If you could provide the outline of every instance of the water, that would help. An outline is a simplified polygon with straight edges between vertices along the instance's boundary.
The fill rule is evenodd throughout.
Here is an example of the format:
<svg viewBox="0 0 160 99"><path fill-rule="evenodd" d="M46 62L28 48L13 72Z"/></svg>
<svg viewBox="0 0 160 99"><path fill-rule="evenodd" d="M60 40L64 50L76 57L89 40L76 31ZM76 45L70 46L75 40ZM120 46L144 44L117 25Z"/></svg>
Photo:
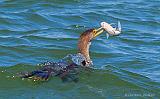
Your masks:
<svg viewBox="0 0 160 99"><path fill-rule="evenodd" d="M0 3L0 74L0 99L17 99L21 98L26 99L54 99L71 99L69 98L78 99L126 99L130 98L135 99L160 99L160 78L159 80L160 72L160 30L160 0L136 0L132 1L126 0L52 0L45 0L41 1L37 0L1 0ZM32 70L36 68L36 64L47 61L56 61L62 58L68 54L77 53L77 43L80 33L91 28L98 28L100 22L105 21L112 23L119 21L121 22L123 33L119 36L106 38L105 33L93 40L91 48L91 56L96 70L92 71L84 71L79 76L80 79L78 83L64 83L58 78L53 78L47 82L35 82L28 80L23 80L16 77L16 72Z"/></svg>

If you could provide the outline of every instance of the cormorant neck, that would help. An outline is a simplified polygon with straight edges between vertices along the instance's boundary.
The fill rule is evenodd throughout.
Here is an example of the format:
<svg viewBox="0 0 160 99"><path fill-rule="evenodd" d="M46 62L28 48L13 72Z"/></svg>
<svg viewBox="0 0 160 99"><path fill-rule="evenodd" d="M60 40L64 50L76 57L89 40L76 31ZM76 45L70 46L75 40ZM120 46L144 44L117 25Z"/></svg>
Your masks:
<svg viewBox="0 0 160 99"><path fill-rule="evenodd" d="M91 61L89 53L89 50L91 43L89 40L82 37L81 37L78 43L78 48L80 54L81 52L81 54L85 56L83 57L85 57L87 62L90 62Z"/></svg>

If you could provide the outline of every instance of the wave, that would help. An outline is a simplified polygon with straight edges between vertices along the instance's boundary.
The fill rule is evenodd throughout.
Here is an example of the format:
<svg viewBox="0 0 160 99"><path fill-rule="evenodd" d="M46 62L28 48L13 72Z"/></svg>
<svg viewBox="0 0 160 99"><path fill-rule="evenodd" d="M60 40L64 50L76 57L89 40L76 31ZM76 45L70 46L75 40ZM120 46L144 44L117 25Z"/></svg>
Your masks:
<svg viewBox="0 0 160 99"><path fill-rule="evenodd" d="M63 83L60 79L56 77L52 77L49 81L41 82L35 82L30 80L24 79L23 80L17 76L17 73L24 71L31 71L37 68L36 66L25 64L17 64L17 65L10 67L0 67L0 80L1 78L0 87L1 88L0 92L4 92L6 91L2 89L12 90L7 93L9 94L13 94L12 89L13 90L17 92L15 93L17 94L21 94L19 90L24 90L23 94L25 98L26 96L28 91L33 92L39 92L44 94L39 94L37 95L43 96L52 90L52 91L55 95L59 95L58 93L62 94L62 93L66 94L63 96L69 97L69 94L73 94L74 98L79 97L81 92L82 96L86 94L82 92L84 91L88 93L87 95L92 97L94 97L88 94L94 94L95 97L103 98L112 97L112 98L119 97L124 98L126 93L135 92L138 92L142 94L146 93L154 95L154 97L158 97L160 91L159 88L160 88L159 83L155 83L150 79L142 75L118 68L110 65L105 66L103 69L95 68L90 70L86 70L82 71L79 75L79 82L75 83L71 82ZM78 96L76 95L79 94ZM34 96L37 97L39 96Z"/></svg>

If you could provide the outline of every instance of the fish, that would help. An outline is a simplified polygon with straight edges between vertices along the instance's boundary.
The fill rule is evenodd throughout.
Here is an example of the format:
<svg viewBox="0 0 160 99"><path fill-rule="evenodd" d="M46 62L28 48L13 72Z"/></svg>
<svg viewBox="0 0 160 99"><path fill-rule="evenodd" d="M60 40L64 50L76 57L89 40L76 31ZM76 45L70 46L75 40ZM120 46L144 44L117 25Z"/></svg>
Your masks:
<svg viewBox="0 0 160 99"><path fill-rule="evenodd" d="M106 22L101 22L100 24L103 29L108 32L108 34L115 36L120 34L122 29L121 30L121 25L120 21L118 21L118 24L117 28L114 28L111 26L112 25Z"/></svg>

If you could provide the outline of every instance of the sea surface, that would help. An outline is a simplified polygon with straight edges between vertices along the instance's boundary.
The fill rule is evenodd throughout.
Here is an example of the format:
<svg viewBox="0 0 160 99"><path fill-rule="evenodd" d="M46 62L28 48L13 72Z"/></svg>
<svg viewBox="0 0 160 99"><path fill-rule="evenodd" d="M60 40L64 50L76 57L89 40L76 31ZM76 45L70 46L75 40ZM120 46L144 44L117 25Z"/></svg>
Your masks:
<svg viewBox="0 0 160 99"><path fill-rule="evenodd" d="M0 0L0 99L160 99L160 0ZM95 71L84 71L79 74L79 80L77 83L71 82L64 83L58 77L54 77L45 82L36 82L29 80L24 80L16 76L18 72L32 70L36 68L37 64L48 61L57 61L69 54L77 53L77 44L80 34L86 30L92 28L99 28L102 21L105 21L109 23L116 23L120 20L122 27L122 34L118 36L111 36L107 39L105 32L93 40L90 50L90 54L93 62Z"/></svg>

